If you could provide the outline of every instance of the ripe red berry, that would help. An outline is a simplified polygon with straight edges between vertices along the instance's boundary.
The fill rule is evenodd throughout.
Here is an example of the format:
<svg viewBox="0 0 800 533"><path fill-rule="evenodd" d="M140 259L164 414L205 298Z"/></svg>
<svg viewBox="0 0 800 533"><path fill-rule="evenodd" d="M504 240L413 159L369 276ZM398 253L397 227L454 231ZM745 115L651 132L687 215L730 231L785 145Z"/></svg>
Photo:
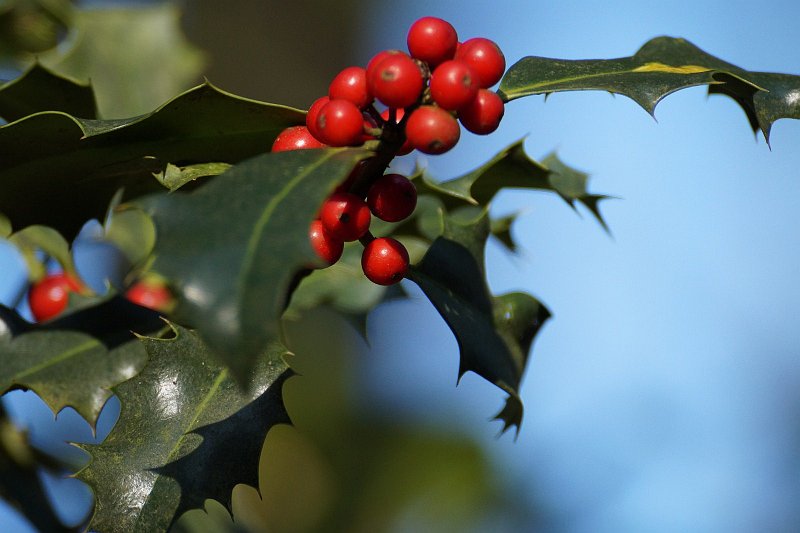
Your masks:
<svg viewBox="0 0 800 533"><path fill-rule="evenodd" d="M409 256L405 247L398 241L389 237L375 238L365 246L361 259L362 269L367 278L378 285L391 285L401 281L408 271L409 263Z"/></svg>
<svg viewBox="0 0 800 533"><path fill-rule="evenodd" d="M432 99L441 107L448 110L456 110L470 103L475 97L479 88L477 80L471 69L466 63L456 60L447 60L440 65L432 72L430 83L430 91Z"/></svg>
<svg viewBox="0 0 800 533"><path fill-rule="evenodd" d="M384 175L377 179L370 188L367 197L367 204L373 214L382 220L389 222L397 222L406 218L415 210L417 199L417 192L413 183L403 175L393 173Z"/></svg>
<svg viewBox="0 0 800 533"><path fill-rule="evenodd" d="M307 112L306 119L306 126L314 137L322 143L322 135L317 126L317 119L320 111L331 99L327 96L323 96L314 101Z"/></svg>
<svg viewBox="0 0 800 533"><path fill-rule="evenodd" d="M323 204L320 211L320 219L326 231L332 236L347 242L357 240L363 236L369 228L371 217L369 208L363 199L351 193L335 192Z"/></svg>
<svg viewBox="0 0 800 533"><path fill-rule="evenodd" d="M408 107L416 103L423 89L423 77L419 66L406 54L398 53L389 55L376 65L369 80L370 86L375 97L389 107L398 108Z"/></svg>
<svg viewBox="0 0 800 533"><path fill-rule="evenodd" d="M28 298L29 307L36 321L41 322L59 315L66 309L70 293L81 291L81 284L77 279L65 273L59 273L48 275L30 287Z"/></svg>
<svg viewBox="0 0 800 533"><path fill-rule="evenodd" d="M311 133L306 126L292 126L282 131L275 140L270 151L277 152L303 149L320 148L326 146L315 138Z"/></svg>
<svg viewBox="0 0 800 533"><path fill-rule="evenodd" d="M414 22L410 28L407 37L407 44L411 56L426 62L433 68L445 61L453 58L455 53L458 42L457 32L449 22L435 17L423 17Z"/></svg>
<svg viewBox="0 0 800 533"><path fill-rule="evenodd" d="M504 105L501 98L493 91L485 89L480 89L475 99L469 104L458 111L460 122L466 129L475 134L484 135L491 133L497 129L504 114Z"/></svg>
<svg viewBox="0 0 800 533"><path fill-rule="evenodd" d="M125 297L131 302L144 307L159 311L167 310L170 306L172 302L172 295L169 290L163 283L147 280L140 280L132 285L125 293Z"/></svg>
<svg viewBox="0 0 800 533"><path fill-rule="evenodd" d="M361 112L355 104L346 100L331 100L319 110L316 123L321 136L320 140L328 145L337 147L344 146L358 145L362 143L364 124L364 119Z"/></svg>
<svg viewBox="0 0 800 533"><path fill-rule="evenodd" d="M451 149L458 141L460 137L460 129L458 123L450 113L438 107L425 105L420 107L413 111L406 124L406 134L409 141L415 148L426 154L441 154Z"/></svg>
<svg viewBox="0 0 800 533"><path fill-rule="evenodd" d="M309 229L309 237L311 245L319 258L328 266L332 265L338 261L343 253L344 241L330 235L325 229L321 220L317 219L312 222Z"/></svg>
<svg viewBox="0 0 800 533"><path fill-rule="evenodd" d="M366 67L366 77L369 90L372 92L371 80L374 76L375 70L379 63L388 57L398 54L405 54L401 50L392 49L381 51L371 58Z"/></svg>
<svg viewBox="0 0 800 533"><path fill-rule="evenodd" d="M409 154L414 148L408 140L407 138L398 151L396 155L401 156ZM396 109L395 124L399 123L402 119L405 113L404 109ZM390 111L391 110L387 109L380 113L384 121L389 122Z"/></svg>
<svg viewBox="0 0 800 533"><path fill-rule="evenodd" d="M455 59L460 60L466 63L470 66L478 80L478 85L482 88L489 88L501 79L505 70L505 59L503 54L498 45L489 39L481 38L474 38L461 43L458 47L455 55Z"/></svg>
<svg viewBox="0 0 800 533"><path fill-rule="evenodd" d="M331 100L340 99L347 100L355 104L359 109L363 109L369 105L373 99L371 93L367 86L366 75L366 71L363 67L352 66L344 69L333 79L329 87L329 93L328 95Z"/></svg>

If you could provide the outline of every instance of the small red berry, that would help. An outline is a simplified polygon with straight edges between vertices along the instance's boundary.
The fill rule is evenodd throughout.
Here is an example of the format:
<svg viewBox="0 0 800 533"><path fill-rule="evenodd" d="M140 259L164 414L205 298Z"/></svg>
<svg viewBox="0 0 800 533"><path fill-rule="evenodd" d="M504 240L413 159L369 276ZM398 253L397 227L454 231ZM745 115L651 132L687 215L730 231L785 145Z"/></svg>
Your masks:
<svg viewBox="0 0 800 533"><path fill-rule="evenodd" d="M370 281L379 285L391 285L400 282L408 272L409 262L409 256L405 247L398 241L389 237L372 239L364 248L361 261L363 272Z"/></svg>
<svg viewBox="0 0 800 533"><path fill-rule="evenodd" d="M406 155L413 151L414 148L407 139L406 139L399 150L397 152L396 156L401 156ZM395 124L399 123L402 119L405 113L406 112L402 109L396 109ZM391 110L387 109L381 112L381 116L385 122L389 122L390 112Z"/></svg>
<svg viewBox="0 0 800 533"><path fill-rule="evenodd" d="M408 107L416 103L419 98L423 88L423 77L419 66L406 54L399 53L386 56L374 69L370 81L370 86L375 97L389 107L398 108Z"/></svg>
<svg viewBox="0 0 800 533"><path fill-rule="evenodd" d="M81 291L81 283L73 277L63 272L62 273L50 274L31 286L28 296L28 301L31 312L37 322L45 321L60 314L66 309L70 293Z"/></svg>
<svg viewBox="0 0 800 533"><path fill-rule="evenodd" d="M364 124L364 119L361 112L355 104L346 100L331 100L319 110L316 123L321 136L320 140L331 146L349 146L362 144Z"/></svg>
<svg viewBox="0 0 800 533"><path fill-rule="evenodd" d="M306 119L306 126L314 137L322 143L322 135L317 126L317 119L320 111L331 99L327 96L323 96L314 101L307 112Z"/></svg>
<svg viewBox="0 0 800 533"><path fill-rule="evenodd" d="M405 54L401 50L391 49L381 51L371 58L366 67L366 77L368 86L371 92L372 91L371 80L374 76L375 71L380 62L393 55L400 54Z"/></svg>
<svg viewBox="0 0 800 533"><path fill-rule="evenodd" d="M321 220L317 219L312 222L309 229L309 237L312 247L320 259L328 266L332 265L338 261L343 253L344 241L330 235L325 229Z"/></svg>
<svg viewBox="0 0 800 533"><path fill-rule="evenodd" d="M466 63L456 60L449 60L444 62L435 69L431 75L430 86L431 98L441 107L448 110L456 110L470 103L475 97L479 88L477 80L471 69Z"/></svg>
<svg viewBox="0 0 800 533"><path fill-rule="evenodd" d="M162 283L148 280L140 280L132 285L125 293L125 297L130 301L140 306L159 311L167 310L172 305L172 295L168 288Z"/></svg>
<svg viewBox="0 0 800 533"><path fill-rule="evenodd" d="M407 177L394 173L384 175L377 179L370 188L367 197L367 204L373 214L382 220L389 222L395 222L403 220L413 213L417 200L417 192L415 186Z"/></svg>
<svg viewBox="0 0 800 533"><path fill-rule="evenodd" d="M450 113L438 107L425 105L420 107L413 111L406 124L406 135L412 146L422 152L428 154L441 154L451 149L458 141L460 137L460 129L458 123Z"/></svg>
<svg viewBox="0 0 800 533"><path fill-rule="evenodd" d="M369 105L373 99L371 93L367 86L366 75L366 71L363 67L352 66L344 69L334 78L329 87L329 93L328 95L331 100L340 99L347 100L355 104L359 109L363 109Z"/></svg>
<svg viewBox="0 0 800 533"><path fill-rule="evenodd" d="M320 148L325 147L325 145L316 139L311 133L306 126L292 126L282 131L275 140L270 151L277 152L303 149Z"/></svg>
<svg viewBox="0 0 800 533"><path fill-rule="evenodd" d="M332 236L347 242L357 240L363 236L369 228L371 217L369 208L363 199L351 193L335 192L323 204L320 211L320 219L326 231Z"/></svg>
<svg viewBox="0 0 800 533"><path fill-rule="evenodd" d="M457 32L449 22L435 17L423 17L414 22L410 28L407 37L407 44L411 56L426 62L433 68L445 61L453 58L455 53L458 42Z"/></svg>
<svg viewBox="0 0 800 533"><path fill-rule="evenodd" d="M494 92L486 89L480 89L475 99L469 104L458 111L459 119L462 125L471 132L480 135L485 135L491 133L497 129L504 114L504 105L501 98Z"/></svg>
<svg viewBox="0 0 800 533"><path fill-rule="evenodd" d="M470 66L478 80L478 85L482 88L489 88L501 79L505 70L505 59L503 54L498 45L489 39L481 38L473 38L464 42L459 45L455 55L455 59L460 60L466 63Z"/></svg>

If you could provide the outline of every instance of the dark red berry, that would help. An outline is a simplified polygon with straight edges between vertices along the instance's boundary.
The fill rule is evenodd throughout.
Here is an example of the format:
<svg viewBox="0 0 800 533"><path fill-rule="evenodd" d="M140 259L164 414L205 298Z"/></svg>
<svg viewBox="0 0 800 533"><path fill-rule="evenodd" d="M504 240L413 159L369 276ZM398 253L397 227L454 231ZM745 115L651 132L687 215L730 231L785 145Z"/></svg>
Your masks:
<svg viewBox="0 0 800 533"><path fill-rule="evenodd" d="M459 119L461 123L466 129L475 134L484 135L491 133L496 130L504 114L504 105L501 99L495 92L485 89L480 89L475 99L469 104L458 111Z"/></svg>
<svg viewBox="0 0 800 533"><path fill-rule="evenodd" d="M126 292L125 295L128 300L138 305L159 311L167 310L171 306L172 300L172 296L169 290L163 283L147 280L141 280L132 285Z"/></svg>
<svg viewBox="0 0 800 533"><path fill-rule="evenodd" d="M371 93L367 86L366 75L366 71L363 67L352 66L344 69L334 78L329 87L329 93L328 95L331 100L340 99L347 100L355 104L359 109L363 109L369 105L373 99Z"/></svg>
<svg viewBox="0 0 800 533"><path fill-rule="evenodd" d="M351 193L335 192L324 202L320 211L320 219L326 231L332 236L347 242L357 240L363 236L369 228L371 217L369 208L363 199Z"/></svg>
<svg viewBox="0 0 800 533"><path fill-rule="evenodd" d="M409 256L405 247L398 240L388 237L374 239L366 245L362 254L362 269L367 278L378 285L391 285L400 282L408 271L409 263Z"/></svg>
<svg viewBox="0 0 800 533"><path fill-rule="evenodd" d="M447 60L440 65L432 72L430 83L430 91L432 99L441 107L448 110L456 110L470 103L475 97L479 88L477 80L471 69L466 63L456 60Z"/></svg>
<svg viewBox="0 0 800 533"><path fill-rule="evenodd" d="M360 145L363 139L364 119L361 112L355 104L346 100L331 100L321 108L318 114L316 124L322 141L332 147Z"/></svg>
<svg viewBox="0 0 800 533"><path fill-rule="evenodd" d="M415 210L417 199L417 192L413 183L403 175L393 173L384 175L377 179L370 188L367 197L367 204L373 214L382 220L389 222L397 222L406 218Z"/></svg>
<svg viewBox="0 0 800 533"><path fill-rule="evenodd" d="M338 261L343 253L344 241L330 235L325 229L321 220L317 219L312 222L309 229L309 237L312 247L320 259L328 266L332 265Z"/></svg>
<svg viewBox="0 0 800 533"><path fill-rule="evenodd" d="M401 156L409 154L414 148L407 139L403 143L399 150L397 151L396 155ZM405 113L403 109L397 109L395 115L395 124L399 123L402 119ZM380 113L384 121L388 122L390 117L390 111L391 110L387 109Z"/></svg>
<svg viewBox="0 0 800 533"><path fill-rule="evenodd" d="M422 152L429 154L441 154L451 149L458 141L460 137L460 129L457 121L450 113L438 107L425 105L420 107L413 111L406 124L406 136L412 146Z"/></svg>
<svg viewBox="0 0 800 533"><path fill-rule="evenodd" d="M398 108L408 107L416 103L419 98L423 88L423 77L419 66L406 54L399 53L386 56L374 69L370 79L370 86L375 97L389 107Z"/></svg>
<svg viewBox="0 0 800 533"><path fill-rule="evenodd" d="M322 136L317 126L317 119L320 111L331 99L327 96L323 96L314 101L307 112L306 119L306 125L309 130L316 139L323 143Z"/></svg>
<svg viewBox="0 0 800 533"><path fill-rule="evenodd" d="M70 293L81 291L81 284L77 279L65 273L48 274L29 289L28 301L31 312L38 323L55 317L63 312L67 306Z"/></svg>
<svg viewBox="0 0 800 533"><path fill-rule="evenodd" d="M473 71L478 80L478 85L482 88L489 88L501 79L505 70L505 59L503 54L498 45L489 39L481 38L474 38L461 43L458 47L455 55L455 59L463 61L468 64Z"/></svg>
<svg viewBox="0 0 800 533"><path fill-rule="evenodd" d="M270 151L277 152L303 149L320 148L326 146L316 139L305 126L292 126L282 131L275 140Z"/></svg>
<svg viewBox="0 0 800 533"><path fill-rule="evenodd" d="M407 44L411 56L426 62L433 68L445 61L453 58L455 53L458 42L457 32L449 22L435 17L423 17L414 22L410 28L407 37Z"/></svg>

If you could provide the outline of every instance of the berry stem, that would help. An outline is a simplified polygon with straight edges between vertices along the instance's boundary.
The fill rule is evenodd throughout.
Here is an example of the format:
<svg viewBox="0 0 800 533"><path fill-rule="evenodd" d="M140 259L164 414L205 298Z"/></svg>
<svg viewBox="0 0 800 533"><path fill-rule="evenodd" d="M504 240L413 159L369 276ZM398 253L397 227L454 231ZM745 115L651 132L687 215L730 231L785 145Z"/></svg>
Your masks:
<svg viewBox="0 0 800 533"><path fill-rule="evenodd" d="M367 231L359 240L359 241L362 245L366 247L369 243L376 239L375 238L370 231Z"/></svg>

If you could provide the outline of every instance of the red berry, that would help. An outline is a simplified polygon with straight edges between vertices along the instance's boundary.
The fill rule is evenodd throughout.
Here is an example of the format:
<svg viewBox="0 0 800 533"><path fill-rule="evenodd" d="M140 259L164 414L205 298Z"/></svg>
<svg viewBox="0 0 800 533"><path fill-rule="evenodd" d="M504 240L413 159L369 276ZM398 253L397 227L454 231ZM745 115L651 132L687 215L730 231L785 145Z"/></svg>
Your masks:
<svg viewBox="0 0 800 533"><path fill-rule="evenodd" d="M163 284L158 282L141 280L132 285L125 293L125 297L130 301L135 304L155 310L165 310L170 307L172 300L172 295L167 287Z"/></svg>
<svg viewBox="0 0 800 533"><path fill-rule="evenodd" d="M309 237L312 247L320 259L325 262L328 267L337 262L343 253L344 241L330 235L325 229L321 220L317 219L312 222L309 229Z"/></svg>
<svg viewBox="0 0 800 533"><path fill-rule="evenodd" d="M347 242L357 240L363 236L369 228L371 217L369 208L362 198L350 193L335 192L324 202L320 211L320 219L326 231L332 236Z"/></svg>
<svg viewBox="0 0 800 533"><path fill-rule="evenodd" d="M376 68L380 62L384 59L393 55L400 54L405 54L402 51L394 49L380 51L371 58L366 67L366 77L368 85L371 91L371 81L370 81L374 74Z"/></svg>
<svg viewBox="0 0 800 533"><path fill-rule="evenodd" d="M375 68L370 78L370 86L375 97L389 107L398 108L408 107L416 103L423 89L423 77L419 66L406 54L398 53L386 56Z"/></svg>
<svg viewBox="0 0 800 533"><path fill-rule="evenodd" d="M407 139L406 139L400 149L398 150L396 155L401 156L409 154L414 148ZM402 119L405 113L404 109L397 109L395 119L396 120L395 124L399 123ZM390 111L391 110L387 109L380 113L384 121L389 122Z"/></svg>
<svg viewBox="0 0 800 533"><path fill-rule="evenodd" d="M433 68L445 61L453 58L458 44L457 32L449 22L435 17L423 17L414 22L410 28L407 37L407 44L411 56L426 62Z"/></svg>
<svg viewBox="0 0 800 533"><path fill-rule="evenodd" d="M409 255L404 246L398 240L388 237L374 239L365 246L361 261L363 272L370 281L379 285L391 285L397 283L406 275L409 265Z"/></svg>
<svg viewBox="0 0 800 533"><path fill-rule="evenodd" d="M459 45L455 55L455 59L460 60L466 63L470 66L478 80L478 85L482 88L489 88L501 79L505 70L505 59L503 54L498 45L489 39L481 38L473 38L464 42Z"/></svg>
<svg viewBox="0 0 800 533"><path fill-rule="evenodd" d="M331 99L327 96L323 96L314 101L307 112L306 119L306 125L309 130L316 139L322 142L322 135L317 126L317 119L320 111Z"/></svg>
<svg viewBox="0 0 800 533"><path fill-rule="evenodd" d="M420 107L413 111L406 124L406 134L409 141L415 148L426 154L441 154L451 149L458 141L460 137L460 129L458 123L450 113L438 107L425 105Z"/></svg>
<svg viewBox="0 0 800 533"><path fill-rule="evenodd" d="M466 63L456 60L448 60L437 67L431 75L430 86L431 97L441 107L448 110L456 110L470 103L475 97L478 91L478 82L470 67Z"/></svg>
<svg viewBox="0 0 800 533"><path fill-rule="evenodd" d="M270 151L277 152L303 149L320 148L326 146L316 139L305 126L293 126L282 131L275 140Z"/></svg>
<svg viewBox="0 0 800 533"><path fill-rule="evenodd" d="M466 129L475 134L484 135L491 133L496 130L504 114L504 105L501 99L495 92L485 89L480 89L475 99L469 104L458 111L459 119L461 123Z"/></svg>
<svg viewBox="0 0 800 533"><path fill-rule="evenodd" d="M329 87L329 97L331 100L340 99L347 100L353 103L360 109L367 107L373 100L371 93L367 87L366 72L364 68L354 66L345 68L334 78Z"/></svg>
<svg viewBox="0 0 800 533"><path fill-rule="evenodd" d="M407 178L399 174L386 174L376 180L370 188L367 197L367 204L373 214L382 220L389 222L397 222L406 218L415 210L417 199L417 192L413 183Z"/></svg>
<svg viewBox="0 0 800 533"><path fill-rule="evenodd" d="M316 124L322 141L331 146L345 146L358 145L362 143L364 120L361 112L355 104L346 100L331 100L321 108L318 114Z"/></svg>
<svg viewBox="0 0 800 533"><path fill-rule="evenodd" d="M65 273L58 273L48 275L30 287L28 298L29 307L36 321L41 322L59 315L66 309L70 293L81 291L81 283L73 277Z"/></svg>

